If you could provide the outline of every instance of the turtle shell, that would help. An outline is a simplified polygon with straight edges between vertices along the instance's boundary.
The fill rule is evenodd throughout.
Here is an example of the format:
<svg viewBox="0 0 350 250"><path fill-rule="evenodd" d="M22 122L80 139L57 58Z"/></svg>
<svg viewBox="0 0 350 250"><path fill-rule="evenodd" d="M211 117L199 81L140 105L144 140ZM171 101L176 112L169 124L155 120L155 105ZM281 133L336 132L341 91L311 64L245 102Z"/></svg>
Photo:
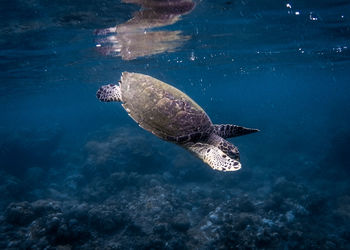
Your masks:
<svg viewBox="0 0 350 250"><path fill-rule="evenodd" d="M179 90L159 80L147 75L136 73L123 72L120 83L123 106L130 116L143 128L151 132L157 136L167 140L180 142L186 138L193 139L193 137L199 138L204 134L212 127L212 123L210 119L203 109L188 96Z"/></svg>

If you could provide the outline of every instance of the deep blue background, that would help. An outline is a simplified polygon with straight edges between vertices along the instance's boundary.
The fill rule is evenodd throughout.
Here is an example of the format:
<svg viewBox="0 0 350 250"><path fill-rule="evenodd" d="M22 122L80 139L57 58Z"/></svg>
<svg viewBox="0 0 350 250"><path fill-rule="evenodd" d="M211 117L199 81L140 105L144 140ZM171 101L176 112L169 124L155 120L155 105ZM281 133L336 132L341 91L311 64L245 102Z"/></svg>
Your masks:
<svg viewBox="0 0 350 250"><path fill-rule="evenodd" d="M268 188L282 177L332 198L335 202L349 196L350 188L349 144L350 138L350 49L350 4L340 0L306 1L199 1L193 11L171 26L159 29L179 30L192 38L176 51L125 61L117 56L104 56L96 47L98 36L95 31L122 23L130 19L137 6L116 1L20 1L1 2L0 43L0 103L1 107L0 128L0 169L3 180L1 205L4 210L10 202L33 201L40 199L79 199L78 191L71 192L66 183L70 176L82 175L83 183L88 186L93 182L92 176L101 174L104 178L112 173L120 171L160 175L170 172L176 181L170 182L178 188L191 183L199 187L219 176L221 188L234 187L240 192L254 192L260 188ZM240 148L243 169L236 173L216 173L189 153L172 144L159 140L137 126L118 103L101 103L94 97L99 85L118 82L122 71L138 72L151 75L175 86L190 96L204 108L214 123L229 123L261 129L260 133L229 140ZM106 150L98 147L113 142L117 144ZM16 183L15 187L5 184L10 180ZM65 196L58 196L52 189L62 192ZM337 209L334 202L328 206ZM332 219L326 219L331 226Z"/></svg>

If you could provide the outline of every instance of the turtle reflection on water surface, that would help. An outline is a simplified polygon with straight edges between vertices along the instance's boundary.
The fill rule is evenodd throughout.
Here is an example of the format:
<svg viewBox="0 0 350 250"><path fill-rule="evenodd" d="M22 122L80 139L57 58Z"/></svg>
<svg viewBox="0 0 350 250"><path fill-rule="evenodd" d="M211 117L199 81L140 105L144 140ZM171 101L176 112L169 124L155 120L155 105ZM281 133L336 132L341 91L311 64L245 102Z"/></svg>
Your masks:
<svg viewBox="0 0 350 250"><path fill-rule="evenodd" d="M107 102L115 101L124 103L122 105L131 117L143 128L164 140L175 143L183 147L192 152L206 163L213 169L221 171L235 171L241 169L241 164L239 160L239 152L237 147L224 139L249 134L260 130L252 129L230 124L222 125L214 125L203 109L188 96L179 90L159 80L147 75L136 73L123 72L119 85L112 84L101 86L97 93L97 97L100 101Z"/></svg>

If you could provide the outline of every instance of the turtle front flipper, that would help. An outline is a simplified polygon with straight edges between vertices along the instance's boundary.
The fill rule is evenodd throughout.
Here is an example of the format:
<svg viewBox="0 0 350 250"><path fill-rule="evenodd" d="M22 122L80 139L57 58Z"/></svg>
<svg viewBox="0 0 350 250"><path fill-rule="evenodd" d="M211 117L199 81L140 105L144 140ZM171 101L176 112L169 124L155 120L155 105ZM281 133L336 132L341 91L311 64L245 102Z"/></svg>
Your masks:
<svg viewBox="0 0 350 250"><path fill-rule="evenodd" d="M96 94L97 97L100 101L105 102L120 102L122 101L121 96L120 86L119 85L111 84L107 84L109 85L104 85L100 87Z"/></svg>
<svg viewBox="0 0 350 250"><path fill-rule="evenodd" d="M214 145L206 143L198 142L186 148L194 153L214 170L222 171L226 172L227 171L236 171L241 168L241 164L239 161L239 154L237 160L237 155L232 154L228 154L228 151L219 144L218 145ZM237 152L238 154L238 149Z"/></svg>

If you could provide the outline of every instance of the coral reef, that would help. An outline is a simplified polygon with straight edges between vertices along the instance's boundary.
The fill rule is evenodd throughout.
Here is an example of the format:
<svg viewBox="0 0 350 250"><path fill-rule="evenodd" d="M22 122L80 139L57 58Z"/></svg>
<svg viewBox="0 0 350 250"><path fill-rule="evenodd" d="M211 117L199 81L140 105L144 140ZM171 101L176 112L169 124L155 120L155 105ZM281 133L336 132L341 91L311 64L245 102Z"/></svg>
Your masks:
<svg viewBox="0 0 350 250"><path fill-rule="evenodd" d="M253 171L246 169L234 174L214 172L189 155L184 156L186 152L175 147L171 149L172 157L157 143L153 143L156 138L139 136L133 129L122 128L102 135L99 133L89 136L82 153L84 157L77 157L73 151L63 150L58 140L48 139L42 140L40 134L34 133L39 140L32 144L37 148L46 148L47 159L26 169L23 174L15 176L7 169L2 170L0 177L2 198L0 204L3 209L0 215L0 249L282 249L348 249L350 245L350 201L346 182L340 183L335 197L334 190L318 189L327 183L326 176L321 183L288 177L276 177L276 173L267 169ZM66 160L60 162L62 168L51 164L50 168L45 167L45 162L51 163L59 153ZM23 143L15 138L11 142L12 148L25 149L26 139ZM56 138L48 135L47 138Z"/></svg>
<svg viewBox="0 0 350 250"><path fill-rule="evenodd" d="M345 249L350 246L349 237L349 197L345 196L339 200L334 201L318 192L312 192L302 185L279 178L268 192L256 193L251 191L242 193L236 189L223 189L219 186L215 187L216 178L206 185L195 183L180 184L168 183L166 175L162 176L158 174L144 175L135 173L117 172L104 180L103 186L97 179L83 186L79 197L59 201L47 199L30 202L17 202L9 204L1 218L1 232L0 245L1 249L12 248L21 248L41 249L51 247L89 249L97 247L104 249L191 249L195 248L208 249L286 248L327 249ZM338 224L331 223L337 217Z"/></svg>

